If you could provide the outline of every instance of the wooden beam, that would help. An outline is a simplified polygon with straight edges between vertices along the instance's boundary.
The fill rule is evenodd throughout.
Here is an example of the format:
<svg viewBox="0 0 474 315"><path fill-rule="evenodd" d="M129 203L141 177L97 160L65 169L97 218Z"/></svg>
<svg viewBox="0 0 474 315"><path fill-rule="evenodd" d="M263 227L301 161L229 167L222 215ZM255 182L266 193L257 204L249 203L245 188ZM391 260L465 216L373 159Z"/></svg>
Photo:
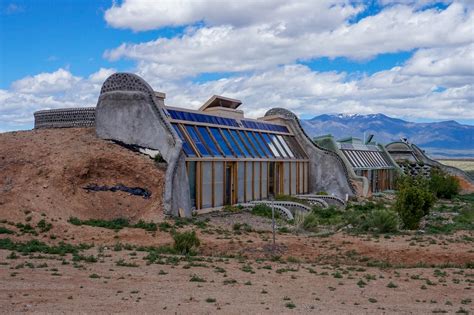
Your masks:
<svg viewBox="0 0 474 315"><path fill-rule="evenodd" d="M253 200L257 199L255 197L255 163L257 162L250 162L252 166L252 180L251 178L252 186L252 200Z"/></svg>
<svg viewBox="0 0 474 315"><path fill-rule="evenodd" d="M248 201L247 196L247 163L249 162L244 162L244 202L247 202Z"/></svg>
<svg viewBox="0 0 474 315"><path fill-rule="evenodd" d="M214 161L212 161L211 164L211 198L212 202L211 203L212 207L215 207L215 176Z"/></svg>

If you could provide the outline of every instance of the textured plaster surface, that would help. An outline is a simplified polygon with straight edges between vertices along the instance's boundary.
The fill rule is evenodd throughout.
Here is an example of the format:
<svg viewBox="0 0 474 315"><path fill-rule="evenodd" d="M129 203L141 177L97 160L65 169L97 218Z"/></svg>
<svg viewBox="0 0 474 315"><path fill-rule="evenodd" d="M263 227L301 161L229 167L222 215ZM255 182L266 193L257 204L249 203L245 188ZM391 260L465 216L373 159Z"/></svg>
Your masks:
<svg viewBox="0 0 474 315"><path fill-rule="evenodd" d="M168 164L166 175L166 182L164 198L164 205L165 213L176 216L180 215L191 216L191 206L187 173L182 148L182 143L165 117L163 111L164 103L162 99L156 97L154 92L145 81L136 75L120 73L111 76L104 83L96 110L96 132L99 138L117 140L127 144L132 144L160 151L161 155Z"/></svg>
<svg viewBox="0 0 474 315"><path fill-rule="evenodd" d="M299 123L298 119L295 114L285 109L279 108L275 108L266 113L265 117L275 116L279 116L293 132L296 138L307 154L309 158L309 177L308 186L311 193L322 191L335 195L343 199L347 196L360 195L364 192L359 191L363 185L363 178L350 178L349 171L342 160L334 152L317 147L306 134ZM354 185L353 182L362 183Z"/></svg>

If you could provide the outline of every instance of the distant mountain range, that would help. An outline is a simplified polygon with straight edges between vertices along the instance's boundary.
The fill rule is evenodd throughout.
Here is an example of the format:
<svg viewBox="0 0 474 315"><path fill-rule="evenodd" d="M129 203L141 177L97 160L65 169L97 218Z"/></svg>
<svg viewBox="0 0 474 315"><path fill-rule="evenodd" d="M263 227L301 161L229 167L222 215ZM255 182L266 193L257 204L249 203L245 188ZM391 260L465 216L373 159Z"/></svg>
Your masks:
<svg viewBox="0 0 474 315"><path fill-rule="evenodd" d="M374 141L385 144L398 140L402 137L406 137L411 142L416 144L423 149L430 155L437 158L474 158L474 126L460 124L454 120L440 122L428 123L416 123L394 118L381 114L362 115L356 114L351 115L343 114L339 114L331 115L325 114L306 120L302 120L303 129L312 137L330 134L334 136L336 140L351 136L363 139L364 135L375 134Z"/></svg>

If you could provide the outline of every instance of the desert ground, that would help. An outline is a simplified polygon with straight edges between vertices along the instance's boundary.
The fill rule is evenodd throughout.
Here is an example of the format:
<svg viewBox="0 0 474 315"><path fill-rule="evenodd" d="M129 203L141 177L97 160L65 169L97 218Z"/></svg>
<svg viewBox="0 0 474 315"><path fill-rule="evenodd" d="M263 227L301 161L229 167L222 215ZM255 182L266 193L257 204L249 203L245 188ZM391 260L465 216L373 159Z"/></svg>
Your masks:
<svg viewBox="0 0 474 315"><path fill-rule="evenodd" d="M440 159L439 162L444 164L450 166L456 167L468 173L470 176L474 178L474 159Z"/></svg>
<svg viewBox="0 0 474 315"><path fill-rule="evenodd" d="M474 281L474 195L463 196L450 201L439 200L421 230L386 233L354 231L344 220L347 208L328 218L322 218L317 230L310 232L300 230L292 223L277 220L276 247L272 244L271 219L236 209L197 216L191 219L176 219L164 217L160 208L163 172L149 158L112 143L96 139L90 130L71 130L10 133L0 135L0 313L104 313L225 314L258 313L391 314L474 313L473 293ZM153 192L148 199L121 191L87 192L82 187L92 182L112 185L119 183L132 187L141 187ZM194 230L200 243L190 254L182 255L175 251L173 235ZM376 204L393 202L393 196L383 195L360 201L353 207L370 207ZM122 217L126 221L112 221Z"/></svg>

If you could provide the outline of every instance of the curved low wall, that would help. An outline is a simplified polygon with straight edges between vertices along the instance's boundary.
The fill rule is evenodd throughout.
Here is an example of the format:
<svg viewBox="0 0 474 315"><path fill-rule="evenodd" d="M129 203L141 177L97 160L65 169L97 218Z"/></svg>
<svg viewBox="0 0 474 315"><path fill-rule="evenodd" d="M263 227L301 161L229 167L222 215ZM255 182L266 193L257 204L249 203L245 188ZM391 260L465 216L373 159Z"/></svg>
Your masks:
<svg viewBox="0 0 474 315"><path fill-rule="evenodd" d="M84 107L82 108L70 108L60 109L44 110L38 111L34 113L34 118L35 120L34 125L34 129L56 128L90 127L93 127L95 124L95 107Z"/></svg>

